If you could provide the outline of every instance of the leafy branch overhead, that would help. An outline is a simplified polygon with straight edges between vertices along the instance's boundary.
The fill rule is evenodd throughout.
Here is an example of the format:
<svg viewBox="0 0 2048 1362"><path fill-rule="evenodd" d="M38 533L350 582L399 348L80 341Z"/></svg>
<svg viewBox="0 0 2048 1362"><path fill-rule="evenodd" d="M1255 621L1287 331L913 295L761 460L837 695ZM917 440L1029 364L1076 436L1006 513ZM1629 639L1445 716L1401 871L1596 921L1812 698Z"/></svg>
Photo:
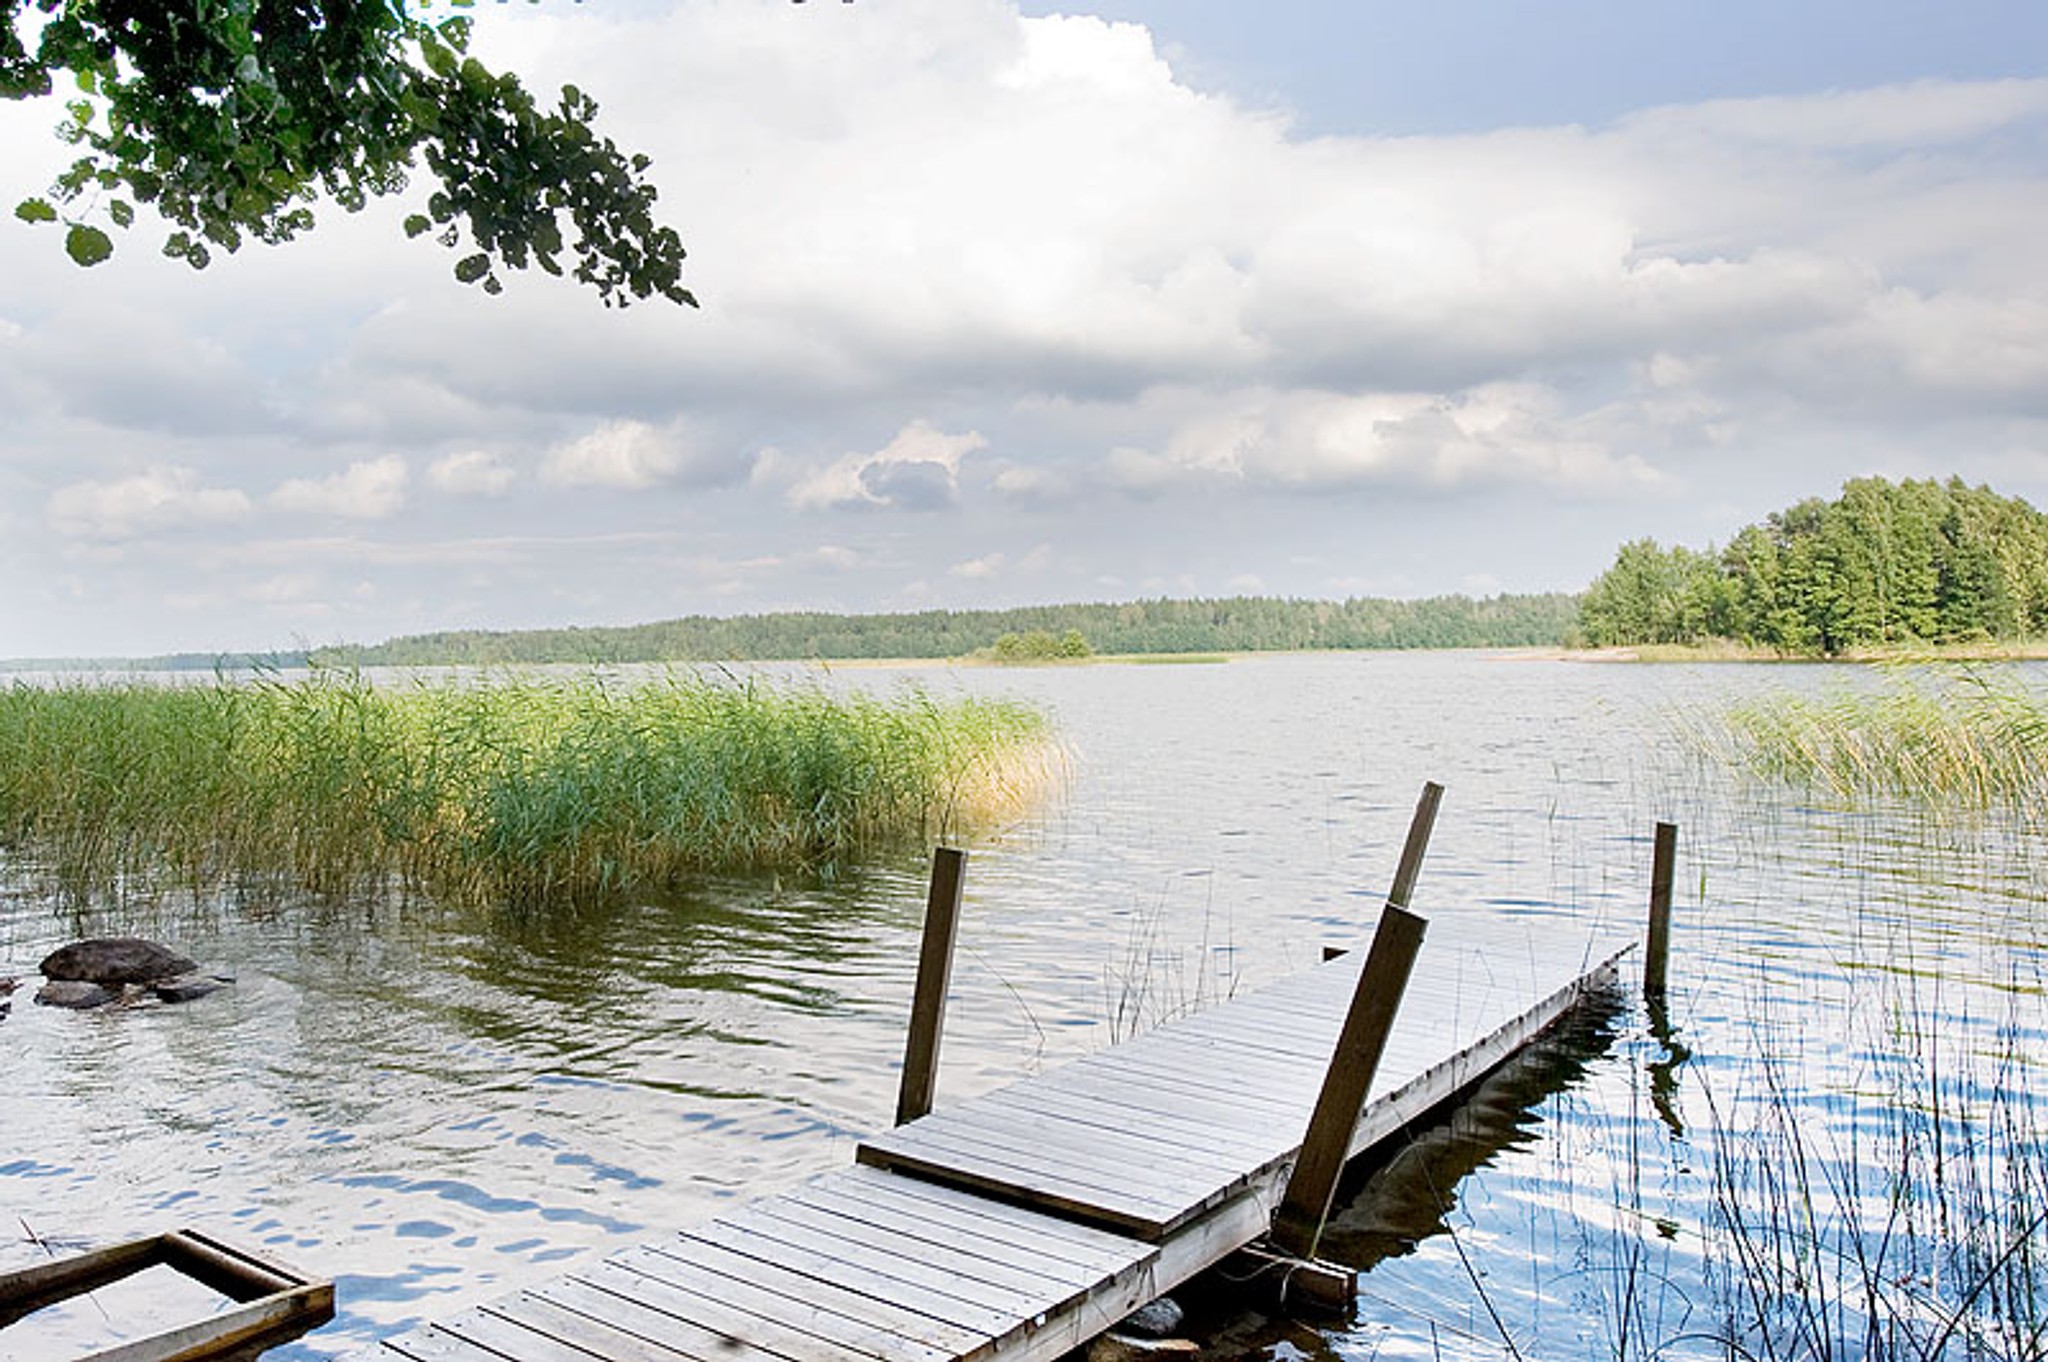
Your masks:
<svg viewBox="0 0 2048 1362"><path fill-rule="evenodd" d="M402 189L419 160L440 184L405 229L457 251L456 279L498 294L501 268L537 267L594 287L608 306L657 297L695 306L681 282L685 252L678 233L655 220L647 156L625 154L593 128L597 103L571 85L547 108L509 74L495 73L466 53L472 24L462 15L433 21L408 13L400 0L0 0L0 96L19 100L53 94L57 77L68 74L78 89L57 132L80 153L45 194L17 204L17 219L64 226L66 250L79 265L97 265L114 250L107 227L127 230L145 205L172 225L163 253L203 269L217 249L236 251L246 239L284 243L315 224L311 205L324 194L350 211Z"/></svg>

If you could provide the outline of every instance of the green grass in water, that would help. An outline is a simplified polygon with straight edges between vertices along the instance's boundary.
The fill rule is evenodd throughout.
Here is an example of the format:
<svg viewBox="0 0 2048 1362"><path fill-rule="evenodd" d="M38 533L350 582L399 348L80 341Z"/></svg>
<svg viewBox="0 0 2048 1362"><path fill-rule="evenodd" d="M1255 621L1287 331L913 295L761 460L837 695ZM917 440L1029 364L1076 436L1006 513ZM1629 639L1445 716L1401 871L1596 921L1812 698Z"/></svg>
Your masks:
<svg viewBox="0 0 2048 1362"><path fill-rule="evenodd" d="M1022 811L1057 777L1058 755L1044 716L1016 702L936 699L914 691L883 699L678 674L631 686L594 677L377 688L350 673L244 684L15 686L0 692L0 844L51 870L64 891L83 896L169 882L193 888L268 876L326 895L398 887L448 901L542 902L672 886L697 871L832 866L881 846L954 835Z"/></svg>
<svg viewBox="0 0 2048 1362"><path fill-rule="evenodd" d="M2048 700L2013 682L1966 668L1899 670L1877 691L1839 693L1816 699L1781 694L1732 706L1725 714L1726 755L1758 775L1821 788L1847 800L1873 796L1901 797L1938 806L2039 811L2048 792Z"/></svg>

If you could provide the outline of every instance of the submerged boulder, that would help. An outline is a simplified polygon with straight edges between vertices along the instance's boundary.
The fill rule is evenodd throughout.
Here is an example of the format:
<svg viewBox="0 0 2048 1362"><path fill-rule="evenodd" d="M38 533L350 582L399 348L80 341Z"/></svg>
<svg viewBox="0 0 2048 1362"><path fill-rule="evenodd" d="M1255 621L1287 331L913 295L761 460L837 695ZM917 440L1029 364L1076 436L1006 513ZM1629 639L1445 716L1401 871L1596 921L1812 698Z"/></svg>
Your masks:
<svg viewBox="0 0 2048 1362"><path fill-rule="evenodd" d="M43 959L39 971L50 981L76 981L117 987L129 984L145 984L192 973L199 967L193 961L160 944L138 938L124 937L82 940L61 947Z"/></svg>
<svg viewBox="0 0 2048 1362"><path fill-rule="evenodd" d="M211 977L192 975L157 981L150 985L150 991L160 1000L167 1003L178 1003L191 1001L221 990L229 981L215 976Z"/></svg>
<svg viewBox="0 0 2048 1362"><path fill-rule="evenodd" d="M121 987L110 988L90 981L57 979L45 984L34 997L37 1004L81 1010L99 1007L113 1002L124 996Z"/></svg>

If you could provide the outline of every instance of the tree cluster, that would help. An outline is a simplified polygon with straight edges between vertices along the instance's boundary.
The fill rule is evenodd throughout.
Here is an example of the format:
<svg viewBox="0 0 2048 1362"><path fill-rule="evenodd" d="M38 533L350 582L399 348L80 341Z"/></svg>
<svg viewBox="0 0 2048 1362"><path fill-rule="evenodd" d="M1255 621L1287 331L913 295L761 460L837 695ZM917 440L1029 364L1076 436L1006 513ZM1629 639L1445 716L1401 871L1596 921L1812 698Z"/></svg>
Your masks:
<svg viewBox="0 0 2048 1362"><path fill-rule="evenodd" d="M1072 631L1096 654L1243 652L1281 650L1560 646L1577 623L1577 597L1563 594L1471 597L1453 595L1420 600L1359 598L1338 602L1255 597L1035 606L999 611L931 611L903 614L844 615L815 612L729 617L698 616L627 627L504 632L468 631L412 636L377 645L325 648L312 655L316 662L335 665L492 665L559 662L616 663L704 660L935 658L967 656L1006 634L1063 636Z"/></svg>
<svg viewBox="0 0 2048 1362"><path fill-rule="evenodd" d="M1585 641L1598 645L1687 643L1720 638L1791 654L1830 655L1853 649L1931 643L2032 638L2048 635L2048 518L2026 502L1954 479L1890 481L1874 477L1848 481L1836 500L1807 499L1742 529L1724 549L1663 548L1648 538L1622 545L1613 566L1587 589L1579 622Z"/></svg>
<svg viewBox="0 0 2048 1362"><path fill-rule="evenodd" d="M62 76L77 87L57 134L79 152L46 194L21 200L14 214L24 222L63 225L66 251L80 265L98 264L114 251L106 226L126 230L145 206L171 224L163 253L203 269L216 250L236 251L247 239L283 243L314 225L312 206L323 194L353 212L370 198L399 192L420 160L440 185L404 228L458 251L456 279L498 293L500 268L534 266L593 287L609 306L655 297L695 304L681 280L684 251L678 234L654 219L648 157L625 154L594 130L596 102L572 85L550 106L466 53L472 22L462 15L431 21L404 0L0 0L0 98L25 99L53 95Z"/></svg>
<svg viewBox="0 0 2048 1362"><path fill-rule="evenodd" d="M1080 630L1070 628L1058 636L1048 630L1033 630L1023 633L1007 632L999 636L989 650L989 656L997 662L1009 664L1083 660L1093 655L1093 650Z"/></svg>

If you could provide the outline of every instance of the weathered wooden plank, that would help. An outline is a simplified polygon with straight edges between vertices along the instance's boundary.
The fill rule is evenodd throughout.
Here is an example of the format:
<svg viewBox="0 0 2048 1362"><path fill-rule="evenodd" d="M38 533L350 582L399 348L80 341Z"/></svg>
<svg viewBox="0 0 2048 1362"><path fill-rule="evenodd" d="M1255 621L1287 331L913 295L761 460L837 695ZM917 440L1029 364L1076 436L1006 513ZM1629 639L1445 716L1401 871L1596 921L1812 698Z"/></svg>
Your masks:
<svg viewBox="0 0 2048 1362"><path fill-rule="evenodd" d="M1159 1226L1174 1213L1175 1203L1126 1199L1117 1188L1088 1183L1059 1172L1004 1159L1000 1152L949 1139L933 1138L914 1147L881 1151L865 1145L856 1148L856 1158L869 1165L931 1178L1025 1204L1042 1211L1069 1214L1107 1228L1145 1238L1155 1237Z"/></svg>
<svg viewBox="0 0 2048 1362"><path fill-rule="evenodd" d="M1128 1095L1132 1100L1184 1115L1189 1121L1215 1120L1220 1125L1256 1138L1278 1127L1297 1134L1308 1111L1311 1098L1306 1093L1271 1095L1203 1082L1199 1076L1172 1073L1116 1061L1111 1050L1086 1067L1071 1065L1045 1080L1044 1089L1057 1093Z"/></svg>
<svg viewBox="0 0 2048 1362"><path fill-rule="evenodd" d="M1292 1109L1302 1102L1298 1074L1289 1073L1280 1082L1260 1082L1257 1075L1234 1074L1221 1068L1213 1059L1203 1060L1163 1047L1140 1051L1135 1048L1105 1050L1067 1067L1085 1075L1149 1074L1176 1081L1184 1086L1220 1097L1238 1097L1260 1106Z"/></svg>
<svg viewBox="0 0 2048 1362"><path fill-rule="evenodd" d="M719 1278L744 1288L747 1310L861 1348L886 1347L952 1355L977 1344L989 1331L984 1325L1001 1323L997 1313L949 1300L934 1303L898 1287L892 1297L887 1283L879 1295L873 1273L849 1271L833 1276L841 1264L807 1250L756 1237L747 1253L731 1246L739 1240L728 1227L706 1226L649 1246L645 1255L628 1256L622 1265L694 1290L706 1287L723 1291L726 1299L739 1303L744 1295L733 1286L720 1285ZM958 1317L978 1315L968 1323Z"/></svg>
<svg viewBox="0 0 2048 1362"><path fill-rule="evenodd" d="M777 1352L660 1309L647 1301L627 1298L574 1278L560 1278L523 1293L563 1310L573 1312L608 1326L708 1362L804 1362L804 1356Z"/></svg>
<svg viewBox="0 0 2048 1362"><path fill-rule="evenodd" d="M1293 1136L1298 1134L1306 1115L1305 1109L1244 1115L1218 1096L1174 1087L1170 1082L1112 1082L1099 1080L1064 1084L1048 1100L1131 1122L1155 1122L1174 1132L1189 1132L1184 1138L1199 1138L1192 1133L1205 1120L1214 1119L1228 1146L1255 1161L1291 1147Z"/></svg>
<svg viewBox="0 0 2048 1362"><path fill-rule="evenodd" d="M994 1305L999 1292L1011 1302L1008 1308L1034 1314L1094 1284L1098 1275L1043 1259L1020 1262L1015 1256L1001 1256L973 1244L939 1240L886 1223L883 1215L799 1203L782 1197L760 1204L764 1222L830 1236L879 1272L914 1282L936 1273L941 1291Z"/></svg>
<svg viewBox="0 0 2048 1362"><path fill-rule="evenodd" d="M504 1355L490 1350L477 1343L449 1334L438 1324L432 1324L396 1338L385 1340L376 1346L374 1357L381 1359L402 1359L406 1362L506 1362Z"/></svg>
<svg viewBox="0 0 2048 1362"><path fill-rule="evenodd" d="M920 1263L894 1252L866 1246L844 1233L838 1225L818 1226L775 1215L766 1202L744 1220L724 1219L685 1232L691 1262L707 1261L698 1245L706 1245L863 1296L880 1305L869 1322L901 1331L914 1327L922 1334L938 1333L926 1324L910 1325L903 1322L913 1314L975 1334L999 1333L1015 1312L1043 1299L1043 1293L1014 1290L955 1273L950 1264Z"/></svg>
<svg viewBox="0 0 2048 1362"><path fill-rule="evenodd" d="M1157 1156L1166 1159L1214 1154L1236 1161L1259 1158L1271 1152L1274 1141L1270 1135L1248 1133L1223 1122L1210 1123L1186 1118L1128 1096L1122 1101L1106 1100L1099 1092L1043 1086L1026 1093L1004 1088L975 1101L977 1111L1018 1115L1045 1114L1093 1130L1122 1135L1158 1151Z"/></svg>
<svg viewBox="0 0 2048 1362"><path fill-rule="evenodd" d="M480 1307L485 1314L503 1317L582 1349L609 1362L737 1362L742 1353L762 1360L772 1356L724 1341L709 1341L695 1351L646 1337L609 1320L580 1312L529 1291Z"/></svg>
<svg viewBox="0 0 2048 1362"><path fill-rule="evenodd" d="M935 1117L901 1143L908 1146L940 1134L976 1141L1017 1153L1021 1157L1115 1177L1118 1185L1173 1195L1180 1188L1231 1172L1238 1161L1216 1148L1163 1150L1157 1141L1137 1130L1105 1130L1042 1107L1005 1108L994 1104L972 1104Z"/></svg>
<svg viewBox="0 0 2048 1362"><path fill-rule="evenodd" d="M929 1260L953 1255L962 1260L961 1272L977 1271L981 1262L993 1263L1036 1282L1039 1290L1047 1292L1088 1289L1107 1274L1128 1265L1130 1259L1110 1263L1082 1262L1047 1245L1026 1246L981 1234L983 1226L965 1227L955 1218L934 1214L932 1208L898 1202L883 1204L826 1190L813 1189L803 1195L777 1198L778 1206L842 1216L868 1226L889 1230L910 1243L910 1250Z"/></svg>
<svg viewBox="0 0 2048 1362"><path fill-rule="evenodd" d="M909 1357L931 1362L951 1356L950 1352L869 1327L827 1310L775 1294L745 1280L695 1269L645 1249L619 1254L576 1278L582 1284L667 1313L714 1332L800 1362L862 1362Z"/></svg>
<svg viewBox="0 0 2048 1362"><path fill-rule="evenodd" d="M488 1306L454 1316L437 1326L440 1331L518 1362L591 1362L600 1355L555 1337L539 1329L490 1311Z"/></svg>
<svg viewBox="0 0 2048 1362"><path fill-rule="evenodd" d="M1107 1275L1132 1264L1150 1262L1157 1252L1139 1242L1066 1219L1057 1218L926 1180L901 1177L884 1171L856 1165L813 1185L839 1195L881 1205L915 1208L915 1213L968 1234L1038 1252L1049 1253Z"/></svg>

